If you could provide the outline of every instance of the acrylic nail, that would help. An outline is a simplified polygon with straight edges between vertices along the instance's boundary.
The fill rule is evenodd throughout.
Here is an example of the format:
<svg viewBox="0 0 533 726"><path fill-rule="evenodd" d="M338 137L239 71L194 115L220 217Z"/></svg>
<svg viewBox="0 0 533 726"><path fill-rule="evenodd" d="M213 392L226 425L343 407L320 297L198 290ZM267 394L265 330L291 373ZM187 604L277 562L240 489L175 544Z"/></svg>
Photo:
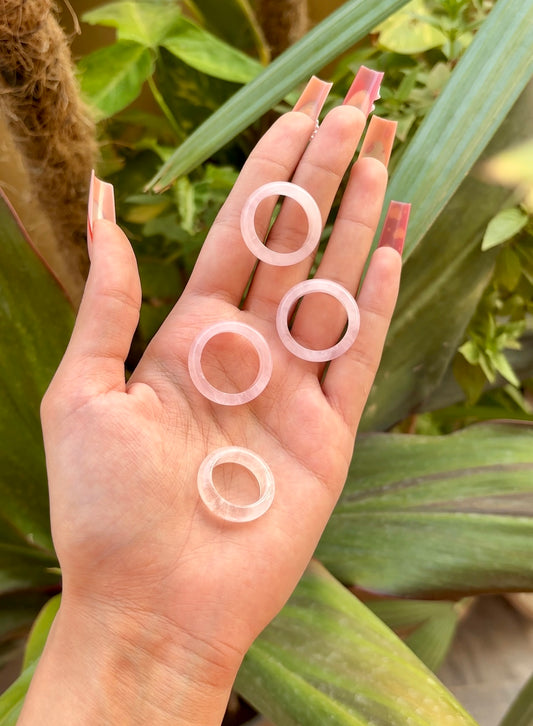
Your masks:
<svg viewBox="0 0 533 726"><path fill-rule="evenodd" d="M378 247L390 247L396 250L400 254L402 254L404 244L406 236L411 204L395 201L391 201L387 212Z"/></svg>
<svg viewBox="0 0 533 726"><path fill-rule="evenodd" d="M397 122L392 120L382 118L374 115L371 119L361 148L359 158L370 157L377 159L387 166L390 158L395 137Z"/></svg>
<svg viewBox="0 0 533 726"><path fill-rule="evenodd" d="M292 110L307 114L312 120L316 122L333 84L324 81L313 75Z"/></svg>
<svg viewBox="0 0 533 726"><path fill-rule="evenodd" d="M114 222L116 221L115 210L114 189L112 184L103 181L96 177L94 170L92 169L89 189L87 223L87 235L88 241L92 241L93 235L94 221L101 219L105 219Z"/></svg>
<svg viewBox="0 0 533 726"><path fill-rule="evenodd" d="M374 102L380 97L379 92L384 73L372 70L362 65L358 71L350 88L343 102L344 105L350 105L359 108L367 117L373 108Z"/></svg>

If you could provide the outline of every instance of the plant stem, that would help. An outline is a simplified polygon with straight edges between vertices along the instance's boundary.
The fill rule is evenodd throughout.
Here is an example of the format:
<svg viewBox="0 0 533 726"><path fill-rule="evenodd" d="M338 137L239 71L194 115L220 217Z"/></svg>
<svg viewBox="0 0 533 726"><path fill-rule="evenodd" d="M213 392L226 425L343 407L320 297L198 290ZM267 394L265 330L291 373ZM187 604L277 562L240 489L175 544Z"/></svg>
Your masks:
<svg viewBox="0 0 533 726"><path fill-rule="evenodd" d="M156 85L153 79L153 76L148 76L148 85L154 97L179 141L183 140L184 136L183 132L180 129L172 112L166 103L162 95Z"/></svg>

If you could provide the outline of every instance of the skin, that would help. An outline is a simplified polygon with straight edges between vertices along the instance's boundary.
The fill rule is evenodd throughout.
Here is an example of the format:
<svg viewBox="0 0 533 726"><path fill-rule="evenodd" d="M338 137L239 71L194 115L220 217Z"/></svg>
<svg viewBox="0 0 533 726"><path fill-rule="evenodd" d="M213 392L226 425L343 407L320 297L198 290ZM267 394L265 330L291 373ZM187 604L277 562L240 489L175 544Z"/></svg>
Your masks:
<svg viewBox="0 0 533 726"><path fill-rule="evenodd" d="M397 295L402 260L394 249L382 246L373 255L357 299L361 315L360 335L350 350L327 367L294 358L279 341L274 324L277 305L288 288L307 277L312 259L284 269L259 263L244 303L240 303L255 264L239 232L239 213L246 198L261 183L291 179L314 195L325 221L343 175L351 162L366 121L361 111L346 105L330 111L310 144L315 122L304 113L290 112L278 120L254 149L208 236L188 286L126 383L124 363L138 319L141 291L134 254L123 232L110 221L96 221L90 249L91 269L71 342L41 406L50 488L52 531L65 582L62 602L18 724L89 724L220 725L233 681L247 648L288 599L304 570L343 487L352 453L357 425L374 378ZM243 320L261 332L270 345L275 368L269 385L257 399L243 406L223 407L202 398L190 380L186 362L191 341L208 324L221 320ZM216 518L199 499L195 478L200 463L212 449L229 445L247 446L266 460L273 471L277 486L273 505L265 515L251 523L235 524ZM329 244L316 274L336 280L355 294L379 219L387 178L386 168L380 160L368 157L355 162ZM336 302L322 296L308 296L301 304L292 331L308 347L328 347L343 329L343 316ZM303 214L297 204L286 202L268 239L276 250L300 245ZM212 349L213 371L229 370L227 340ZM267 226L271 211L264 202L255 217L259 231ZM237 358L245 372L254 358L237 348ZM226 486L238 475L229 471ZM238 337L231 344L245 345Z"/></svg>

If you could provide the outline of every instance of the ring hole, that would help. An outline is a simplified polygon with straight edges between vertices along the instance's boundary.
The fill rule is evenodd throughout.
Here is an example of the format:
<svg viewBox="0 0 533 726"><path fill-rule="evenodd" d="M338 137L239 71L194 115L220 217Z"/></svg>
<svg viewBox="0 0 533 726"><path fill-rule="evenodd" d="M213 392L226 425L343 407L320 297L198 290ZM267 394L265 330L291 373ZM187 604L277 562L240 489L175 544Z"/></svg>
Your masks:
<svg viewBox="0 0 533 726"><path fill-rule="evenodd" d="M298 299L292 309L288 320L292 337L299 344L311 350L322 350L332 346L342 339L346 330L347 316L345 308L336 298L329 294L321 292L311 292ZM301 313L296 334L294 329L291 325L296 317L296 313Z"/></svg>
<svg viewBox="0 0 533 726"><path fill-rule="evenodd" d="M205 376L210 384L219 390L228 393L238 393L246 390L254 383L259 371L259 359L257 351L254 345L240 334L222 332L210 339L205 346L201 358L201 365Z"/></svg>
<svg viewBox="0 0 533 726"><path fill-rule="evenodd" d="M269 211L272 207L272 201L270 197L260 201L254 220L254 224L257 236L262 239L265 246L268 241L268 248L275 252L284 253L293 252L301 248L307 236L309 229L309 224L307 216L301 205L291 198L282 197L278 199L269 217ZM284 215L288 215L289 224L286 217L283 234L271 235L275 223L283 209ZM259 228L257 221L259 217L261 221ZM268 225L262 221L268 220Z"/></svg>
<svg viewBox="0 0 533 726"><path fill-rule="evenodd" d="M213 469L212 476L213 483L219 495L233 504L239 506L246 506L254 503L258 498L260 494L259 484L255 476L245 466L235 463L220 463Z"/></svg>

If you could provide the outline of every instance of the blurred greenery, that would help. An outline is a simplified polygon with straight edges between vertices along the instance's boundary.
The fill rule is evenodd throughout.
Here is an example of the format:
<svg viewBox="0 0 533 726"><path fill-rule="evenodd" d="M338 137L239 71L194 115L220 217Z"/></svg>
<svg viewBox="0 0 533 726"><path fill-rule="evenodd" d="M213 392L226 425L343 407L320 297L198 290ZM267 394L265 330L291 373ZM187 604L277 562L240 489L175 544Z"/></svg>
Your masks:
<svg viewBox="0 0 533 726"><path fill-rule="evenodd" d="M377 379L366 410L346 488L317 549L317 557L286 607L250 650L239 675L236 689L279 726L338 724L470 724L474 723L424 668L436 669L447 653L464 600L475 593L533 589L533 445L533 337L532 333L533 237L531 190L533 83L533 0L378 0L373 3L349 0L272 63L253 1L126 0L93 8L83 16L84 23L115 28L117 40L83 55L77 64L82 91L97 119L101 158L99 173L115 185L119 222L135 245L143 288L142 317L128 364L133 365L183 290L207 233L253 145L276 114L286 111L298 96L299 84L312 74L325 74L335 83L325 110L341 101L361 63L386 72L376 113L399 122L390 168L390 196L413 203L400 298ZM0 329L6 342L0 364L4 408L0 414L2 514L0 518L0 657L7 659L43 603L60 589L60 579L50 536L45 470L38 416L39 402L68 340L75 313L57 281L32 247L6 199L0 202ZM58 603L52 599L33 629L21 678L0 699L0 725L14 724ZM524 722L509 715L505 726ZM325 236L339 207L335 202Z"/></svg>

